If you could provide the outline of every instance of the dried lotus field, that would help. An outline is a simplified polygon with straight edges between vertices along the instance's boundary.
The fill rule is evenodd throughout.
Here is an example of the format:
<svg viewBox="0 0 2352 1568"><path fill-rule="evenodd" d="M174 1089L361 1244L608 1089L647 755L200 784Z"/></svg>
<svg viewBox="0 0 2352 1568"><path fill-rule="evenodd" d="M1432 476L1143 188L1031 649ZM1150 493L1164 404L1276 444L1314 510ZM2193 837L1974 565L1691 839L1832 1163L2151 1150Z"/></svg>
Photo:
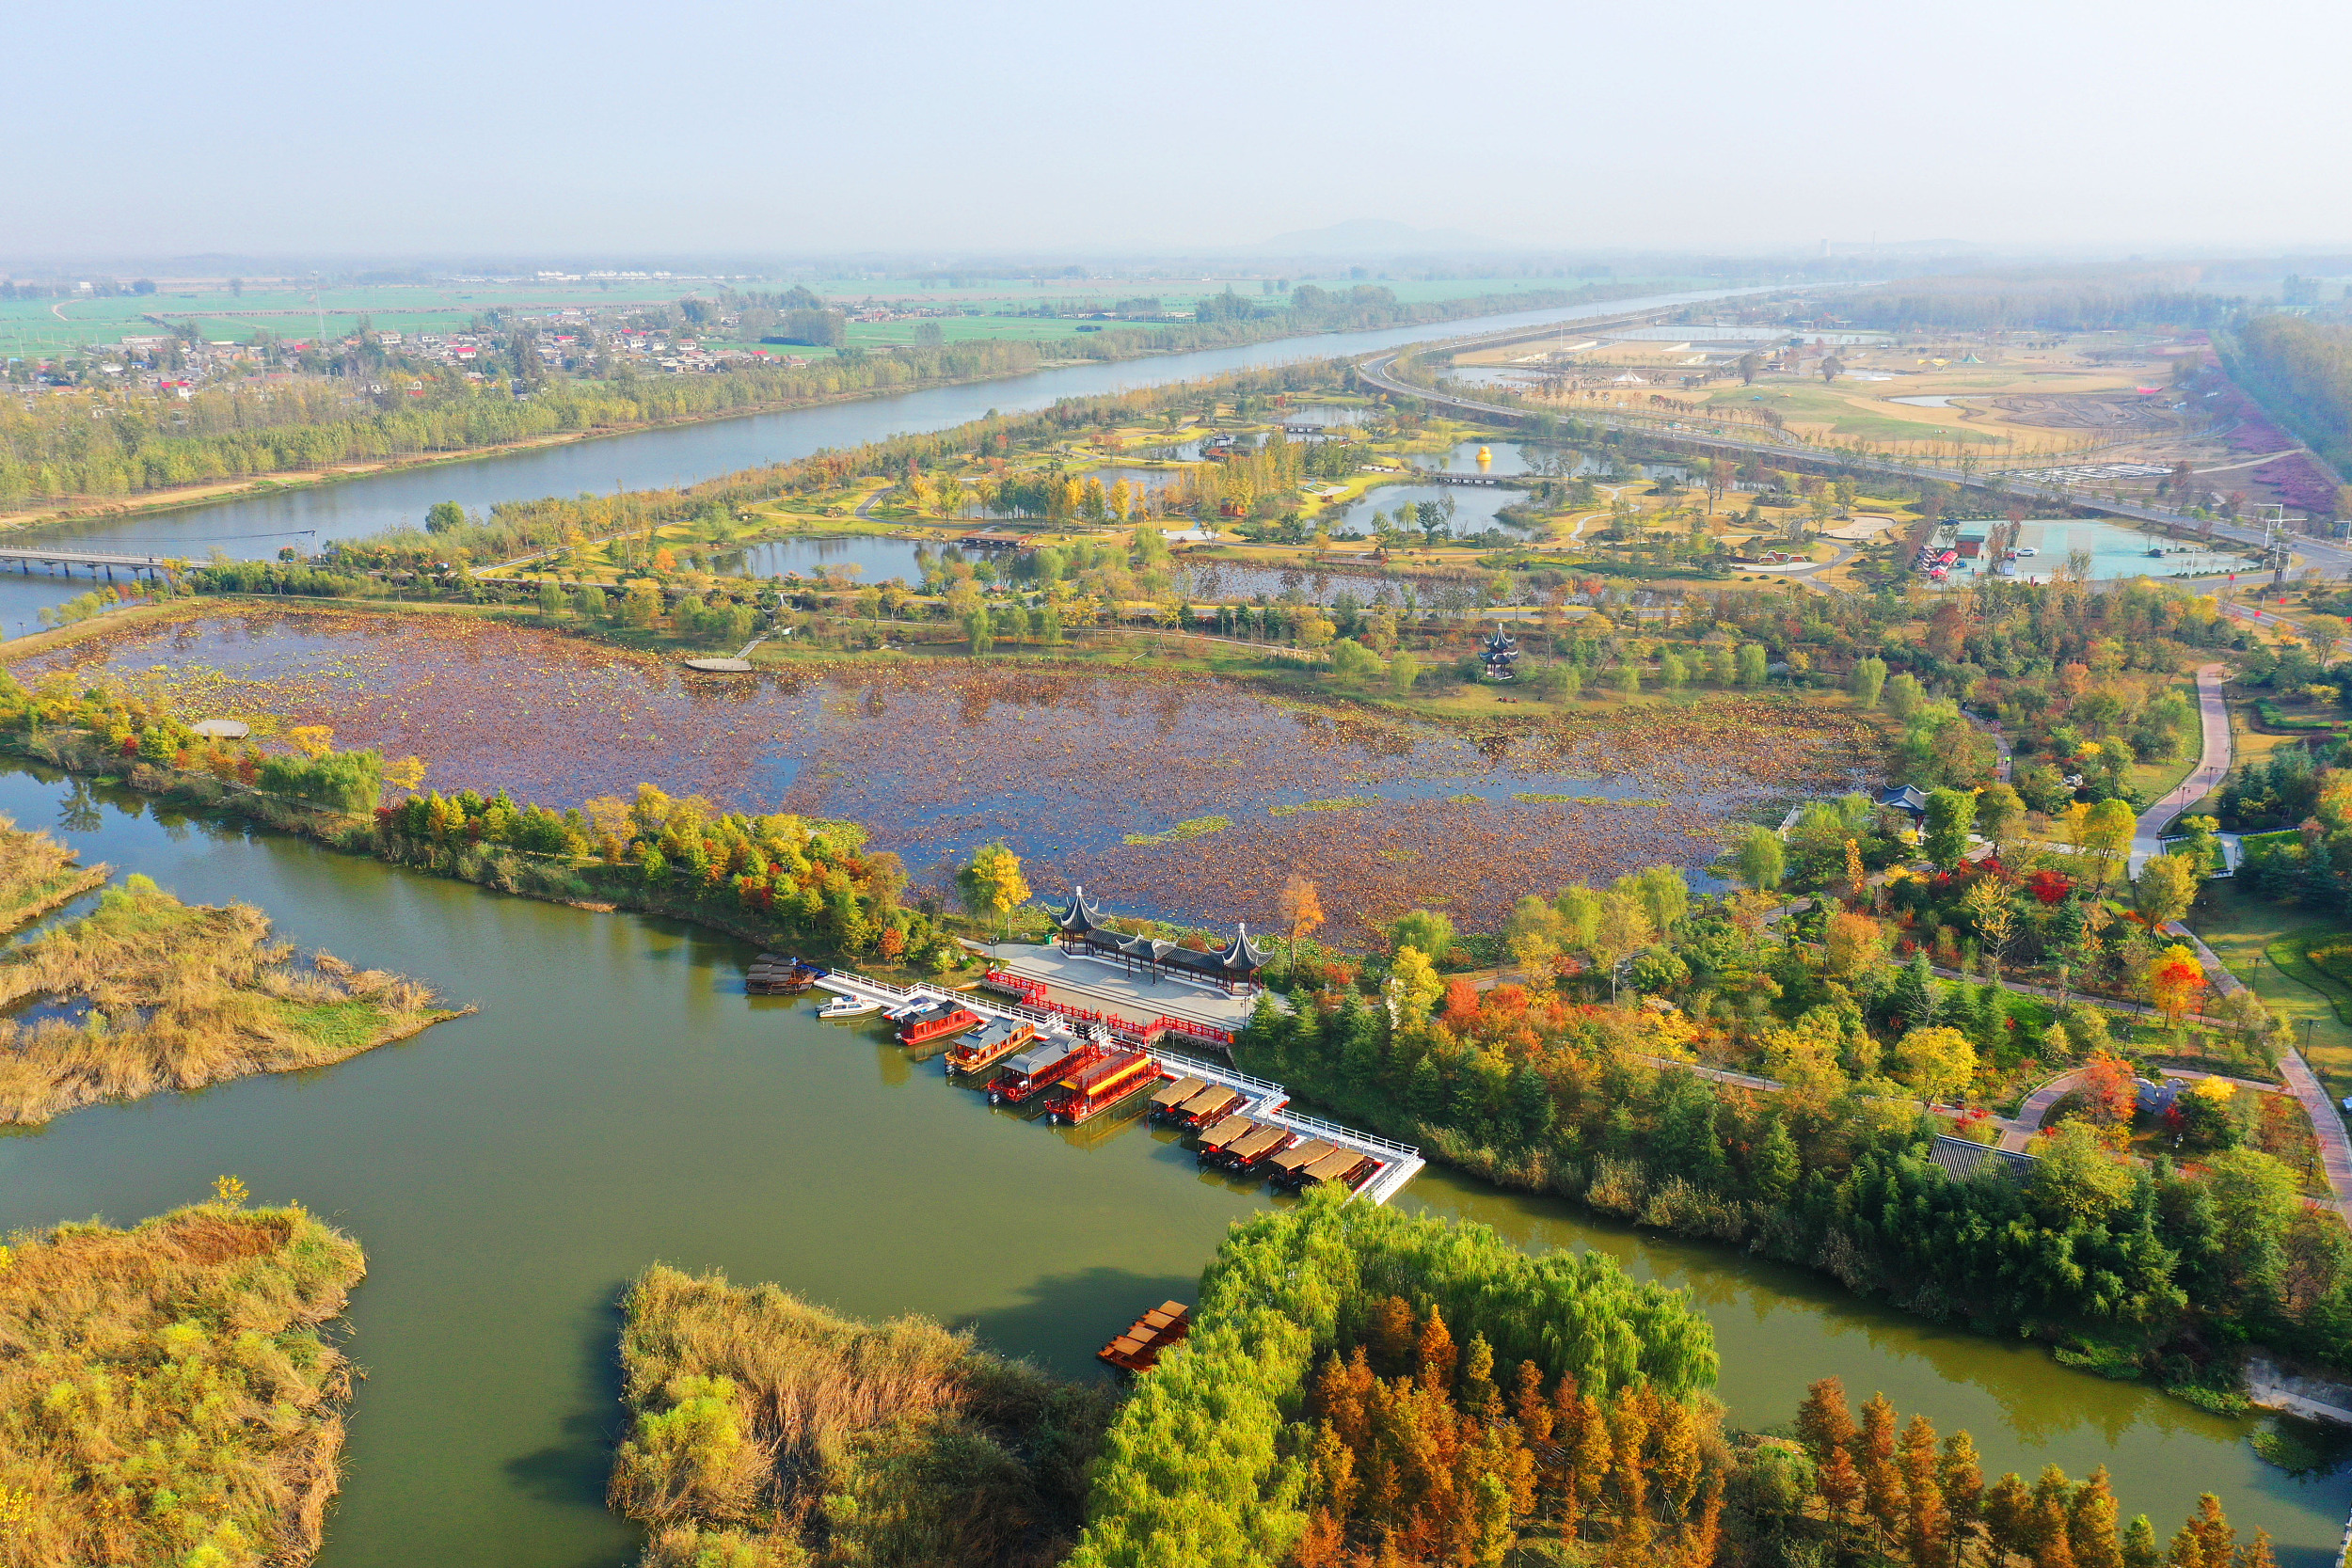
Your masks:
<svg viewBox="0 0 2352 1568"><path fill-rule="evenodd" d="M565 635L455 617L404 617L326 610L192 612L181 620L130 626L25 659L15 672L28 683L62 670L80 687L111 680L191 720L215 716L333 727L336 743L425 758L428 784L568 805L649 782L729 807L857 819L919 876L1000 836L1023 855L1041 895L1081 880L1112 907L1184 921L1272 920L1274 892L1293 869L1317 880L1336 940L1416 905L1448 909L1466 927L1491 928L1519 894L1664 861L1696 868L1722 849L1731 815L1772 800L1844 786L1874 767L1876 737L1846 714L1772 698L1730 697L1691 706L1636 705L1469 730L1360 708L1303 706L1209 677L1062 673L1035 664L869 660L714 677Z"/></svg>

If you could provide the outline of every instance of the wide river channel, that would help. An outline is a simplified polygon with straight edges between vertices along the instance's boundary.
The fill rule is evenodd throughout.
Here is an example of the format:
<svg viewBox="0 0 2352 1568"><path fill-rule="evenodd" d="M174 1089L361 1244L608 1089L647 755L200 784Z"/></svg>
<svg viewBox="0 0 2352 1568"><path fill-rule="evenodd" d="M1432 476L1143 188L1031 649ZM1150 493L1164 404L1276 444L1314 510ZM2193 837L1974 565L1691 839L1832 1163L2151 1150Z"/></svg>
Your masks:
<svg viewBox="0 0 2352 1568"><path fill-rule="evenodd" d="M368 1373L354 1400L348 1485L330 1521L326 1568L621 1568L637 1541L600 1503L616 1419L615 1302L628 1277L655 1259L785 1286L854 1315L920 1312L975 1327L985 1343L1075 1376L1100 1375L1091 1353L1144 1306L1191 1293L1226 1225L1273 1201L1263 1189L1200 1173L1182 1147L1140 1123L1062 1133L998 1114L900 1053L873 1023L821 1024L805 1000L744 997L745 944L691 927L510 898L279 839L159 815L135 798L15 770L0 771L0 811L193 900L248 899L270 913L283 938L423 978L481 1011L328 1070L81 1112L0 1142L0 1230L93 1215L126 1223L203 1196L218 1173L242 1175L262 1202L301 1201L366 1246L371 1273L352 1300L350 1350ZM2058 1366L2041 1349L1941 1329L1859 1304L1821 1279L1719 1248L1664 1241L1433 1170L1398 1197L1406 1207L1484 1221L1528 1248L1589 1246L1692 1295L1714 1323L1734 1421L1786 1422L1811 1378L1837 1373L1857 1400L1883 1388L1900 1409L1975 1432L1990 1471L2111 1465L2126 1513L2147 1511L2167 1537L2203 1488L2219 1491L2239 1528L2267 1527L2294 1568L2329 1561L2352 1492L2352 1477L2297 1481L2261 1463L2246 1441L2255 1426Z"/></svg>
<svg viewBox="0 0 2352 1568"><path fill-rule="evenodd" d="M1253 345L1106 363L1068 365L1009 378L635 432L408 468L147 515L63 524L11 534L10 543L41 538L92 551L202 557L216 546L235 558L271 558L284 546L308 554L329 542L421 523L431 504L449 499L482 514L498 502L691 483L721 474L908 433L947 428L989 414L1038 409L1063 398L1104 394L1262 367L1360 354L1410 342L1695 303L1760 291L1746 289L1670 293L1381 330L1290 338ZM0 572L0 633L32 624L40 609L89 591L90 578L48 578Z"/></svg>

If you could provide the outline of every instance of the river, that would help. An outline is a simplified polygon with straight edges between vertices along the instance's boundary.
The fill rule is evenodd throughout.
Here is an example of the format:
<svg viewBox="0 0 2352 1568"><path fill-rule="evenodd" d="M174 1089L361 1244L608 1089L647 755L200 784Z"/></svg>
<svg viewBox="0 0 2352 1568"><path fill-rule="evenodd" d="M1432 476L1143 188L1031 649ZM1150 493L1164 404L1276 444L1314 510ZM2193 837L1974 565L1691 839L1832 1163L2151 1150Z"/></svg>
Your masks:
<svg viewBox="0 0 2352 1568"><path fill-rule="evenodd" d="M324 1568L621 1568L636 1540L600 1503L616 1416L615 1300L627 1278L654 1259L785 1286L852 1314L921 1312L974 1326L986 1343L1074 1375L1097 1375L1092 1351L1145 1304L1186 1298L1226 1225L1270 1201L1263 1190L1200 1173L1180 1147L1146 1126L1057 1133L996 1113L902 1056L873 1023L820 1024L806 1001L741 996L745 945L690 927L503 897L287 840L161 816L136 798L17 770L0 771L0 810L195 900L248 899L270 912L284 937L421 977L482 1011L333 1069L72 1114L41 1131L0 1137L0 1229L97 1215L125 1223L205 1196L215 1174L240 1174L262 1202L301 1201L365 1245L371 1273L352 1301L350 1351L367 1371L353 1404L348 1487L331 1518ZM1733 1419L1756 1425L1788 1419L1809 1379L1828 1373L1977 1435L1989 1470L2111 1465L2126 1513L2148 1511L2167 1536L2203 1488L2219 1491L2239 1528L2269 1528L2289 1568L2320 1568L2338 1539L2352 1477L2300 1482L2263 1465L2246 1445L2252 1425L2058 1367L2041 1350L1933 1327L1856 1303L1821 1279L1718 1248L1664 1241L1433 1170L1399 1197L1404 1206L1487 1222L1521 1246L1597 1246L1645 1276L1690 1288L1715 1326Z"/></svg>
<svg viewBox="0 0 2352 1568"><path fill-rule="evenodd" d="M1409 342L1700 302L1760 290L1687 292L1373 331L1324 334L1135 360L1063 366L1003 379L633 432L315 484L159 514L60 524L16 534L10 543L41 538L94 551L202 556L215 546L237 558L268 558L286 546L307 554L328 542L421 523L430 505L448 499L483 514L498 502L580 493L658 488L908 433L946 428L998 412L1032 411L1067 397L1095 395L1309 359L1356 355ZM91 581L0 572L0 630L23 633L40 610L89 591Z"/></svg>

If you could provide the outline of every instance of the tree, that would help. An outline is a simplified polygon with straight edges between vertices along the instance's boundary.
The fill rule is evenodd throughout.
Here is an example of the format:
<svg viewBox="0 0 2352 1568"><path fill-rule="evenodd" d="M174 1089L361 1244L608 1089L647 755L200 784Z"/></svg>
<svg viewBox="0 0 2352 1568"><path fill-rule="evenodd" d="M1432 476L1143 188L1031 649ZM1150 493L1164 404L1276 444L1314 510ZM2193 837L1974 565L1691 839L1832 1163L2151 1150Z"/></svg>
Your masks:
<svg viewBox="0 0 2352 1568"><path fill-rule="evenodd" d="M2208 984L2197 955L2185 944L2176 944L2164 950L2150 965L2143 983L2148 1001L2163 1016L2169 1027L2177 1027L2182 1018L2196 1008Z"/></svg>
<svg viewBox="0 0 2352 1568"><path fill-rule="evenodd" d="M1766 651L1761 644L1751 642L1740 646L1737 657L1737 680L1740 685L1750 687L1762 686L1768 674L1768 662Z"/></svg>
<svg viewBox="0 0 2352 1568"><path fill-rule="evenodd" d="M1785 873L1785 851L1779 835L1770 829L1758 825L1752 828L1735 855L1740 879L1753 889L1761 892L1776 887Z"/></svg>
<svg viewBox="0 0 2352 1568"><path fill-rule="evenodd" d="M1547 975L1562 948L1563 920L1549 902L1534 895L1521 896L1505 925L1503 933L1504 944L1516 963L1534 976Z"/></svg>
<svg viewBox="0 0 2352 1568"><path fill-rule="evenodd" d="M1841 360L1833 355L1825 356L1820 365L1820 372L1825 383L1834 383L1845 368Z"/></svg>
<svg viewBox="0 0 2352 1568"><path fill-rule="evenodd" d="M2012 836L2023 824L2026 812L2025 802L2012 784L1997 782L1987 785L1978 793L1976 811L1976 832L1994 845L1996 855L2004 854L2014 840Z"/></svg>
<svg viewBox="0 0 2352 1568"><path fill-rule="evenodd" d="M2135 910L2155 928L2184 917L2193 902L2202 880L2195 865L2185 857L2171 855L2151 856L2131 886Z"/></svg>
<svg viewBox="0 0 2352 1568"><path fill-rule="evenodd" d="M1441 913L1424 910L1414 910L1398 918L1390 927L1388 933L1392 953L1401 953L1406 946L1415 949L1431 964L1441 963L1454 941L1454 929L1449 918Z"/></svg>
<svg viewBox="0 0 2352 1568"><path fill-rule="evenodd" d="M2054 1227L2062 1229L2076 1222L2104 1222L2126 1202L2133 1187L2134 1173L2106 1148L2093 1129L2079 1121L2068 1121L2043 1140L2044 1148L2026 1183L2026 1195Z"/></svg>
<svg viewBox="0 0 2352 1568"><path fill-rule="evenodd" d="M1613 888L1601 895L1599 912L1587 946L1597 965L1604 969L1610 976L1613 1000L1617 992L1620 966L1656 941L1658 932L1642 900Z"/></svg>
<svg viewBox="0 0 2352 1568"><path fill-rule="evenodd" d="M1994 965L1995 973L2018 932L2018 918L2010 887L1995 877L1985 875L1973 883L1961 900L1979 934L1982 950Z"/></svg>
<svg viewBox="0 0 2352 1568"><path fill-rule="evenodd" d="M1887 677L1887 667L1883 659L1871 656L1857 661L1849 678L1848 689L1861 706L1868 708L1877 706Z"/></svg>
<svg viewBox="0 0 2352 1568"><path fill-rule="evenodd" d="M1973 1083L1977 1066L1976 1049L1959 1030L1944 1026L1931 1026L1908 1030L1895 1045L1894 1061L1898 1078L1931 1102L1947 1102L1960 1100Z"/></svg>
<svg viewBox="0 0 2352 1568"><path fill-rule="evenodd" d="M1297 944L1305 935L1325 923L1325 914L1320 905L1316 883L1294 872L1288 877L1278 899L1278 913L1289 932L1292 963L1295 967Z"/></svg>
<svg viewBox="0 0 2352 1568"><path fill-rule="evenodd" d="M1419 660L1409 652L1400 651L1389 661L1389 674L1391 687L1400 697L1409 694L1422 672Z"/></svg>
<svg viewBox="0 0 2352 1568"><path fill-rule="evenodd" d="M467 519L463 506L453 501L443 501L433 504L427 511L425 524L427 531L437 535L452 531L465 524Z"/></svg>
<svg viewBox="0 0 2352 1568"><path fill-rule="evenodd" d="M1384 998L1389 1008L1392 1027L1401 1030L1424 1021L1435 1004L1444 994L1445 987L1426 955L1408 944L1398 947L1391 959L1390 976L1384 987Z"/></svg>
<svg viewBox="0 0 2352 1568"><path fill-rule="evenodd" d="M1370 680L1380 674L1384 667L1378 657L1352 638L1342 638L1332 644L1330 655L1331 668L1334 678L1350 682Z"/></svg>
<svg viewBox="0 0 2352 1568"><path fill-rule="evenodd" d="M1941 786L1931 791L1928 797L1923 847L1928 859L1939 868L1949 870L1961 864L1975 820L1977 801L1974 794L1966 790Z"/></svg>
<svg viewBox="0 0 2352 1568"><path fill-rule="evenodd" d="M993 915L1001 920L1004 932L1009 935L1009 913L1028 901L1033 892L1025 880L1019 857L1000 841L980 847L970 863L958 872L958 885L967 910L977 917Z"/></svg>
<svg viewBox="0 0 2352 1568"><path fill-rule="evenodd" d="M1823 931L1824 973L1849 985L1878 968L1887 954L1887 928L1869 915L1844 910L1830 915Z"/></svg>
<svg viewBox="0 0 2352 1568"><path fill-rule="evenodd" d="M2075 1091L2081 1101L2085 1117L2097 1125L2119 1126L2128 1124L2135 1111L2137 1093L2131 1063L2104 1049L2094 1049L2085 1062Z"/></svg>
<svg viewBox="0 0 2352 1568"><path fill-rule="evenodd" d="M1651 922L1661 935L1669 932L1690 911L1690 895L1687 881L1679 868L1658 863L1619 879L1613 887L1638 898Z"/></svg>
<svg viewBox="0 0 2352 1568"><path fill-rule="evenodd" d="M2082 847L2097 865L2096 883L2102 890L2106 886L2115 866L2127 852L2137 829L2137 818L2128 801L2113 797L2091 807L2082 825Z"/></svg>

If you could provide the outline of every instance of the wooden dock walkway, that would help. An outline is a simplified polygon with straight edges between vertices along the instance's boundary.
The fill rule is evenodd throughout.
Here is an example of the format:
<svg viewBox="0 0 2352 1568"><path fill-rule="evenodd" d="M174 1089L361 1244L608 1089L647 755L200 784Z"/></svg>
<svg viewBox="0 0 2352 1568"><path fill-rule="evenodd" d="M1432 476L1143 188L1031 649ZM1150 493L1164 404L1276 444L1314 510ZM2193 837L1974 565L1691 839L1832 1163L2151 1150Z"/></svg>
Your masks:
<svg viewBox="0 0 2352 1568"><path fill-rule="evenodd" d="M1150 1047L1147 1041L1125 1042L1146 1047L1170 1071L1231 1088L1243 1096L1242 1115L1360 1152L1381 1163L1379 1171L1356 1193L1376 1205L1386 1203L1426 1165L1418 1148L1290 1110L1290 1093L1284 1085L1247 1074L1229 1065L1204 1061ZM1066 1026L1068 1022L1055 1014L1011 1003L984 999L970 992L929 985L900 987L836 968L815 980L817 988L873 1001L887 1008L897 1008L927 996L966 1008L983 1017L1026 1022L1042 1027Z"/></svg>

